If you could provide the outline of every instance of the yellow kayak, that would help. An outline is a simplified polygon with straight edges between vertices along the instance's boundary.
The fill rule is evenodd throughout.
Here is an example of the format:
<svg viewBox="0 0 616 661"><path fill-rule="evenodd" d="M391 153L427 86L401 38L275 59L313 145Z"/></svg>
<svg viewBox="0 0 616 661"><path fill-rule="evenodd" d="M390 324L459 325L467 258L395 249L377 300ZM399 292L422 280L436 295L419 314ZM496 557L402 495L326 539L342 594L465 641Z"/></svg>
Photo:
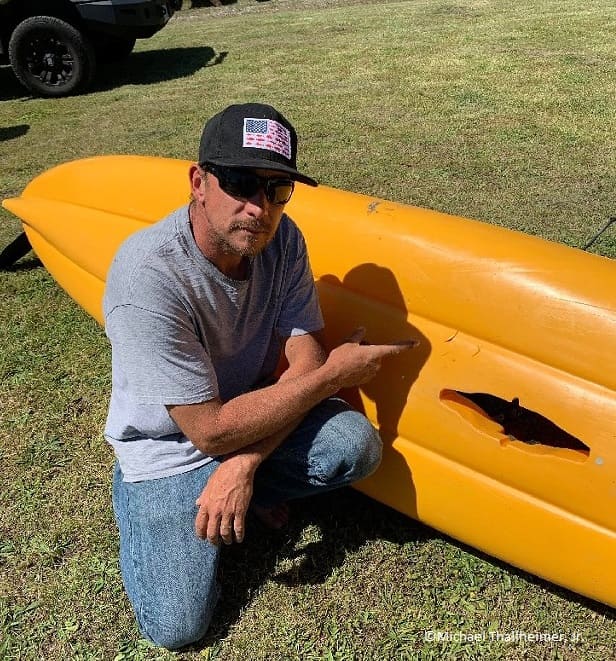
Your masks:
<svg viewBox="0 0 616 661"><path fill-rule="evenodd" d="M377 378L350 397L380 429L385 444L384 463L375 475L357 486L368 495L484 552L589 597L616 607L616 262L491 225L325 187L314 189L299 185L287 209L306 238L326 320L329 344L336 344L358 325L365 325L369 342L385 342L408 336L421 340L420 348L386 362ZM21 218L34 251L62 287L99 322L106 271L120 242L131 233L159 219L188 200L188 161L132 156L107 156L72 162L52 169L35 178L18 198L3 201L4 206Z"/></svg>

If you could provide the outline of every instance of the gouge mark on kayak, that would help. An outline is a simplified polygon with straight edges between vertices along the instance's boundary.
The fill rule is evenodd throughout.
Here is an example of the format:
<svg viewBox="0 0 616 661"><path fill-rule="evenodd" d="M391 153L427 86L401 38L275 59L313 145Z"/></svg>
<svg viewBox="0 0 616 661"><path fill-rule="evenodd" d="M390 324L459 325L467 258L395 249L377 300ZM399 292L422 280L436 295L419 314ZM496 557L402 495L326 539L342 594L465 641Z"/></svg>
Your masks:
<svg viewBox="0 0 616 661"><path fill-rule="evenodd" d="M464 417L464 419L478 429L498 439L502 447L507 447L512 441L519 450L533 446L541 446L543 455L550 453L562 458L584 461L591 455L589 446L541 414L521 405L519 398L515 397L510 401L488 393L475 392L471 393L454 390L443 390L440 394L441 401ZM496 434L490 423L495 423L501 427ZM571 451L566 456L560 450Z"/></svg>

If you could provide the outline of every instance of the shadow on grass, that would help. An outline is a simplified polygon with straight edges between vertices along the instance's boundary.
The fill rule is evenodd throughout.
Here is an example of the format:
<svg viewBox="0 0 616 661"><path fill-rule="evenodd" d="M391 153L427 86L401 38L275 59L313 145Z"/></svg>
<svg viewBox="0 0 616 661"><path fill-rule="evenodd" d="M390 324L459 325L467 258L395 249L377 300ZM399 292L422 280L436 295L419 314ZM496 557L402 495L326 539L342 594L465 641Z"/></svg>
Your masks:
<svg viewBox="0 0 616 661"><path fill-rule="evenodd" d="M218 53L208 46L198 47L174 48L159 50L142 51L133 53L122 63L99 62L93 84L85 93L111 90L122 85L146 85L190 76L200 69L221 64L229 53L225 51ZM0 66L0 101L21 99L28 100L33 98L18 82L9 66Z"/></svg>
<svg viewBox="0 0 616 661"><path fill-rule="evenodd" d="M44 268L42 263L39 258L33 255L32 257L22 259L16 263L0 270L7 272L25 272L30 271L41 268Z"/></svg>
<svg viewBox="0 0 616 661"><path fill-rule="evenodd" d="M31 251L31 246L25 232L22 232L8 245L0 252L0 270L17 270L15 264Z"/></svg>
<svg viewBox="0 0 616 661"><path fill-rule="evenodd" d="M0 127L0 142L14 139L25 135L28 131L31 125L25 124L20 125L11 126L5 127Z"/></svg>
<svg viewBox="0 0 616 661"><path fill-rule="evenodd" d="M348 554L362 547L371 540L385 539L398 544L427 540L438 533L350 488L345 488L291 503L291 519L288 527L281 531L268 530L252 516L247 523L247 534L244 543L226 548L221 555L220 574L222 595L206 638L192 649L201 649L210 646L226 636L254 594L268 579L291 586L323 584L344 562ZM319 541L299 545L304 530L310 526L318 528L321 537ZM285 559L292 561L292 568L278 573L275 568Z"/></svg>
<svg viewBox="0 0 616 661"><path fill-rule="evenodd" d="M143 51L132 53L121 65L109 63L100 65L98 73L90 92L104 91L128 84L137 85L146 85L190 76L200 69L221 64L227 56L227 52L216 53L210 46L198 47L174 48L162 50Z"/></svg>
<svg viewBox="0 0 616 661"><path fill-rule="evenodd" d="M242 544L226 548L221 556L220 574L222 595L207 636L197 645L189 648L196 651L211 646L227 636L256 591L268 580L294 586L322 584L345 562L346 556L373 540L384 540L401 545L407 543L424 543L433 539L442 539L471 555L520 578L552 594L580 605L616 623L616 610L536 577L472 548L391 509L350 488L340 490L291 503L291 524L283 531L267 530L253 518L248 521L246 541ZM298 547L303 532L309 525L320 529L321 539ZM283 572L275 571L281 560L292 560L292 568Z"/></svg>

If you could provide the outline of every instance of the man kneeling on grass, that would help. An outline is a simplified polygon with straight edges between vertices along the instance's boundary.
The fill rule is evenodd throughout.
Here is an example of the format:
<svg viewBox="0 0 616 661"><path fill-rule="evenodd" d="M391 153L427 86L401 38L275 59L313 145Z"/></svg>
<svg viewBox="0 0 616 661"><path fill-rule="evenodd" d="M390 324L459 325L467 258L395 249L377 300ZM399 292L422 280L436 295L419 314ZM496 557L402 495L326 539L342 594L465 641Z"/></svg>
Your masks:
<svg viewBox="0 0 616 661"><path fill-rule="evenodd" d="M216 573L221 543L242 542L248 506L267 523L278 528L287 521L286 501L347 485L372 473L380 463L381 440L367 419L335 395L339 389L365 383L375 375L382 359L411 346L361 345L362 331L327 355L319 339L323 322L302 234L283 212L297 180L316 187L316 181L296 170L297 137L293 126L273 107L257 104L230 106L208 121L202 134L198 161L189 170L192 201L158 223L130 237L120 249L109 272L104 303L106 330L112 346L113 387L105 434L117 456L113 493L114 510L120 533L120 562L124 584L143 635L155 644L174 649L198 641L206 633L218 596ZM275 383L273 376L282 349L289 367Z"/></svg>

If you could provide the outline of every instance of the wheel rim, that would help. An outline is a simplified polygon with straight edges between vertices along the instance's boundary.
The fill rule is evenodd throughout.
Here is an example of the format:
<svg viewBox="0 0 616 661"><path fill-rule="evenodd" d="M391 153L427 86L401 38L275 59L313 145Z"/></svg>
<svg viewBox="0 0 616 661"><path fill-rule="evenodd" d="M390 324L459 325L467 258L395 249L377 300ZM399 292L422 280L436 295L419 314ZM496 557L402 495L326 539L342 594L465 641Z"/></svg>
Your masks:
<svg viewBox="0 0 616 661"><path fill-rule="evenodd" d="M32 35L24 45L25 61L29 74L46 86L59 87L67 84L73 76L75 65L73 55L67 45L52 34L45 32L40 32Z"/></svg>

